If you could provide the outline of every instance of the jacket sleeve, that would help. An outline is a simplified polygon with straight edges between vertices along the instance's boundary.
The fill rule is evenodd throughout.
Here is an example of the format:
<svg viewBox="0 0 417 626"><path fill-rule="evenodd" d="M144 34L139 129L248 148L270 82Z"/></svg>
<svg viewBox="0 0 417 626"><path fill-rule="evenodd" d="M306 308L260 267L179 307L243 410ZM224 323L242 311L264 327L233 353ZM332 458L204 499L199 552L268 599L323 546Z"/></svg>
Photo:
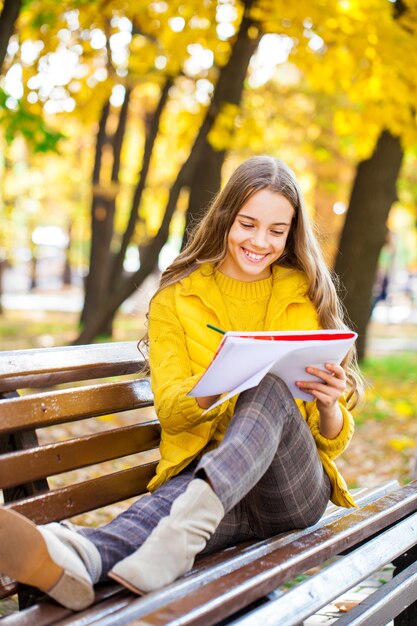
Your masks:
<svg viewBox="0 0 417 626"><path fill-rule="evenodd" d="M204 409L200 408L195 398L186 395L200 379L202 374L192 375L191 366L186 344L184 331L175 312L173 288L168 287L163 293L163 303L157 297L152 301L149 314L149 354L151 377L151 384L154 396L156 413L163 429L170 434L177 434L223 414L227 406L227 402L203 415Z"/></svg>
<svg viewBox="0 0 417 626"><path fill-rule="evenodd" d="M326 453L330 459L334 459L340 455L347 447L353 435L354 429L354 420L347 408L345 400L343 396L339 401L339 406L341 410L343 418L343 423L342 430L336 438L332 439L328 439L321 434L319 428L319 413L315 401L306 403L307 421L318 449Z"/></svg>

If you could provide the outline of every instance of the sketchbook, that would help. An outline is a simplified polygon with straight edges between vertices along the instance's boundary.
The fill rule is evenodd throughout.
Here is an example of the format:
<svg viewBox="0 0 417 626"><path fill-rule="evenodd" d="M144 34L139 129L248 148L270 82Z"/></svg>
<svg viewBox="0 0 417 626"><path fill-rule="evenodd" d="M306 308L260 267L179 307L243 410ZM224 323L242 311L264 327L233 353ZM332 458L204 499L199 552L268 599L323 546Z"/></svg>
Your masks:
<svg viewBox="0 0 417 626"><path fill-rule="evenodd" d="M247 332L226 332L209 366L199 381L187 395L194 397L203 397L220 394L225 394L209 407L208 411L237 394L257 385L267 373L271 372L280 377L287 385L294 398L310 401L315 397L299 389L295 383L301 380L318 380L318 378L306 372L305 368L309 366L325 369L325 362L340 364L357 337L357 333L349 330L326 330L313 331Z"/></svg>

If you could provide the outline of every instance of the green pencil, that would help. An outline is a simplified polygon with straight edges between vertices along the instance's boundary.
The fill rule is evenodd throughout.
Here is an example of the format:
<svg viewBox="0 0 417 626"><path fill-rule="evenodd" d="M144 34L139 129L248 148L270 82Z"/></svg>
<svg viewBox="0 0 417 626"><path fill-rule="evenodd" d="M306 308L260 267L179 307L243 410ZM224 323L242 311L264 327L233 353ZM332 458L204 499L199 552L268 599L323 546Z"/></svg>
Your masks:
<svg viewBox="0 0 417 626"><path fill-rule="evenodd" d="M207 327L221 334L225 334L225 331L222 330L213 325L209 324L207 324Z"/></svg>

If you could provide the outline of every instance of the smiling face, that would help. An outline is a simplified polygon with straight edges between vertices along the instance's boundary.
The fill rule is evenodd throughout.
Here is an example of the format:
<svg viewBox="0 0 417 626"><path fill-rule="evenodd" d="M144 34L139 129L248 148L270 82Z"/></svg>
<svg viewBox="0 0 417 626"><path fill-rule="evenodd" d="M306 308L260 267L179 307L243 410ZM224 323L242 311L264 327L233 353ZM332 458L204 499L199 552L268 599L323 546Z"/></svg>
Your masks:
<svg viewBox="0 0 417 626"><path fill-rule="evenodd" d="M283 254L294 214L294 209L289 201L282 195L267 189L262 189L251 196L240 209L233 223L228 235L226 256L219 266L220 271L228 277L247 282L267 278L271 272L271 265Z"/></svg>

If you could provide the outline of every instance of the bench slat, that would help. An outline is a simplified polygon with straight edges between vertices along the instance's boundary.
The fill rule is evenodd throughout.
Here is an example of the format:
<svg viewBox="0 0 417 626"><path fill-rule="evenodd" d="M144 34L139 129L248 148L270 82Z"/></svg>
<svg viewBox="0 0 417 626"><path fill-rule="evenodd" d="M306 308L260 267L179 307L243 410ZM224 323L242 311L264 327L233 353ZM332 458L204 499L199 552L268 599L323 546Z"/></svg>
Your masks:
<svg viewBox="0 0 417 626"><path fill-rule="evenodd" d="M7 391L31 387L35 388L55 385L67 382L127 374L138 372L143 364L143 358L138 350L136 342L116 342L114 343L94 344L87 346L69 346L27 350L7 351L0 353L0 391Z"/></svg>
<svg viewBox="0 0 417 626"><path fill-rule="evenodd" d="M131 468L72 485L20 500L6 505L31 519L38 524L42 524L65 519L145 493L147 484L154 477L157 460L137 467Z"/></svg>
<svg viewBox="0 0 417 626"><path fill-rule="evenodd" d="M156 626L180 624L184 626L197 626L203 623L210 626L246 607L266 596L283 583L313 567L319 565L332 556L344 551L417 510L417 482L415 481L401 489L382 498L321 528L307 532L304 536L252 561L245 566L217 577L204 584L204 578L199 586L184 597L178 594L176 599L156 611L144 614L138 603L136 615L134 610L129 611L131 619L141 617L141 623Z"/></svg>
<svg viewBox="0 0 417 626"><path fill-rule="evenodd" d="M63 369L54 373L37 374L33 374L22 377L9 377L0 382L0 391L7 391L30 388L44 388L62 384L108 377L136 374L140 371L140 365L133 362L126 364L116 364L110 363L95 367L91 366L82 370L67 370Z"/></svg>
<svg viewBox="0 0 417 626"><path fill-rule="evenodd" d="M123 615L123 612L136 597L126 589L117 585L114 587L107 584L103 585L99 585L96 592L96 603L82 613L82 617L73 614L62 624L76 626L83 626L92 625L104 618L109 619L113 624L117 624L118 620L113 616L118 615ZM125 620L123 623L126 624Z"/></svg>
<svg viewBox="0 0 417 626"><path fill-rule="evenodd" d="M137 424L68 440L64 442L54 443L0 456L0 488L9 488L35 480L52 476L84 467L145 451L158 448L160 437L160 426L158 421L148 423Z"/></svg>
<svg viewBox="0 0 417 626"><path fill-rule="evenodd" d="M5 434L22 430L33 429L104 415L153 405L153 399L149 379L145 378L131 381L127 381L86 386L74 389L49 392L9 399L0 400L0 434Z"/></svg>

